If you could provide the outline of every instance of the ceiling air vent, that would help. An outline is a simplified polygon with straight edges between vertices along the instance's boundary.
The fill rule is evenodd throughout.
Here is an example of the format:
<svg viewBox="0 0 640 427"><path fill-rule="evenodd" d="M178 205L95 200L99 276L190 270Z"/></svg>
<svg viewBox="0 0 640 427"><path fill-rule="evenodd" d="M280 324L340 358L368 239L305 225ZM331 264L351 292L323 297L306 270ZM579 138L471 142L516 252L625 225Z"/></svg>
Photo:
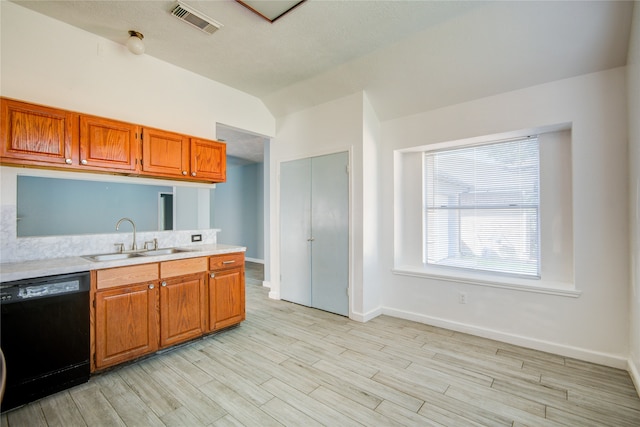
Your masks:
<svg viewBox="0 0 640 427"><path fill-rule="evenodd" d="M183 3L178 2L171 11L171 14L181 20L184 21L208 34L212 34L224 25L212 19L188 6Z"/></svg>

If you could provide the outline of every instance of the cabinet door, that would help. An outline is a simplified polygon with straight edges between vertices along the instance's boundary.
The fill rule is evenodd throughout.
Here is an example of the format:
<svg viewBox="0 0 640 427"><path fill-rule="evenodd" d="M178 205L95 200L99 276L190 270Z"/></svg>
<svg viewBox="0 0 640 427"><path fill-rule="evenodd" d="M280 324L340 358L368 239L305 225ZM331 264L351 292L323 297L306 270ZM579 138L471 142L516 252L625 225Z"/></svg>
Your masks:
<svg viewBox="0 0 640 427"><path fill-rule="evenodd" d="M160 346L165 347L197 337L203 334L205 330L205 273L184 276L163 280L160 289Z"/></svg>
<svg viewBox="0 0 640 427"><path fill-rule="evenodd" d="M191 138L191 176L196 179L213 181L218 182L224 182L226 179L226 144L220 142Z"/></svg>
<svg viewBox="0 0 640 427"><path fill-rule="evenodd" d="M139 130L138 126L122 122L92 116L80 115L80 164L88 168L135 171L138 150L137 135Z"/></svg>
<svg viewBox="0 0 640 427"><path fill-rule="evenodd" d="M157 289L155 284L144 283L96 292L96 307L95 311L96 321L96 346L95 363L97 370L110 366L156 351L158 347L157 326Z"/></svg>
<svg viewBox="0 0 640 427"><path fill-rule="evenodd" d="M143 137L142 160L142 169L143 173L147 172L153 175L158 175L176 177L189 176L189 140L186 136L174 133L148 128L142 130Z"/></svg>
<svg viewBox="0 0 640 427"><path fill-rule="evenodd" d="M209 330L212 331L227 327L239 323L245 319L245 288L244 267L238 267L226 270L211 272L209 280Z"/></svg>
<svg viewBox="0 0 640 427"><path fill-rule="evenodd" d="M4 99L0 99L1 111L0 135L2 145L0 155L4 161L18 160L22 163L33 164L77 164L78 160L75 148L77 147L77 114L63 110Z"/></svg>

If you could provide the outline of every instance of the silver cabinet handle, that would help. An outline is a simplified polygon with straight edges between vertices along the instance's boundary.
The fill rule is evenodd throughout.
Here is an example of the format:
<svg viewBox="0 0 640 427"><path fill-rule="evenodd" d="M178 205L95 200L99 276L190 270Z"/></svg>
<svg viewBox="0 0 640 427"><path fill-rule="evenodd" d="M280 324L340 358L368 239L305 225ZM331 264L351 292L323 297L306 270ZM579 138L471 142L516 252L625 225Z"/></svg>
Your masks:
<svg viewBox="0 0 640 427"><path fill-rule="evenodd" d="M210 278L215 278L215 273L210 273Z"/></svg>
<svg viewBox="0 0 640 427"><path fill-rule="evenodd" d="M187 175L187 171L182 171L182 175L186 175L185 176Z"/></svg>
<svg viewBox="0 0 640 427"><path fill-rule="evenodd" d="M72 159L68 158L66 158L65 161L66 164L72 164Z"/></svg>
<svg viewBox="0 0 640 427"><path fill-rule="evenodd" d="M154 284L149 284L149 289L154 289L155 288Z"/></svg>
<svg viewBox="0 0 640 427"><path fill-rule="evenodd" d="M196 172L192 172L191 175L195 177L196 176Z"/></svg>
<svg viewBox="0 0 640 427"><path fill-rule="evenodd" d="M223 261L222 264L232 264L236 262L235 260L232 260L228 261Z"/></svg>
<svg viewBox="0 0 640 427"><path fill-rule="evenodd" d="M167 285L166 281L163 281L161 284L162 287L166 287Z"/></svg>
<svg viewBox="0 0 640 427"><path fill-rule="evenodd" d="M82 165L87 165L87 163L88 163L86 159L82 159L81 162Z"/></svg>

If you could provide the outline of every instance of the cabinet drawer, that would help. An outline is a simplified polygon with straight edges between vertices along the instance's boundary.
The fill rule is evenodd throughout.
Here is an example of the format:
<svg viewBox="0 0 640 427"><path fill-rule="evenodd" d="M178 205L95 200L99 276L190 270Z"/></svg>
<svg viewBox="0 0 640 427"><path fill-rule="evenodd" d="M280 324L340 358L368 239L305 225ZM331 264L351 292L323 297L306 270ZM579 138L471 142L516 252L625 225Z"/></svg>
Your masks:
<svg viewBox="0 0 640 427"><path fill-rule="evenodd" d="M160 277L164 279L164 278L180 276L190 274L203 272L207 271L207 257L202 257L200 258L193 258L162 262L160 265Z"/></svg>
<svg viewBox="0 0 640 427"><path fill-rule="evenodd" d="M135 283L157 281L159 277L157 263L149 263L151 264L146 264L99 270L96 272L97 284L97 289L103 289Z"/></svg>
<svg viewBox="0 0 640 427"><path fill-rule="evenodd" d="M235 267L240 267L244 265L244 253L231 253L227 254L224 254L212 256L209 259L209 270L217 270Z"/></svg>

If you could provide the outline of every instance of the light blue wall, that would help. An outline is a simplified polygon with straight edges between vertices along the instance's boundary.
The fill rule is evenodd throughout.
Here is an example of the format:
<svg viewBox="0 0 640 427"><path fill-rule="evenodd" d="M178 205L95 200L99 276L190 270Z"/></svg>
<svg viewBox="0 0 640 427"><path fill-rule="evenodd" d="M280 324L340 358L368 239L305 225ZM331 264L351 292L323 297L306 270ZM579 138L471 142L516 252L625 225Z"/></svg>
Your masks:
<svg viewBox="0 0 640 427"><path fill-rule="evenodd" d="M262 162L239 166L228 166L226 183L217 184L215 189L211 191L211 220L212 228L222 229L218 234L218 242L225 244L237 244L247 247L246 257L264 261L264 166Z"/></svg>
<svg viewBox="0 0 640 427"><path fill-rule="evenodd" d="M173 187L163 186L135 185L120 183L47 178L26 176L18 176L17 195L18 215L17 233L19 237L76 234L114 233L117 220L123 217L128 217L134 220L138 231L149 231L158 230L158 192L173 192ZM124 225L122 230L130 231L130 225Z"/></svg>

